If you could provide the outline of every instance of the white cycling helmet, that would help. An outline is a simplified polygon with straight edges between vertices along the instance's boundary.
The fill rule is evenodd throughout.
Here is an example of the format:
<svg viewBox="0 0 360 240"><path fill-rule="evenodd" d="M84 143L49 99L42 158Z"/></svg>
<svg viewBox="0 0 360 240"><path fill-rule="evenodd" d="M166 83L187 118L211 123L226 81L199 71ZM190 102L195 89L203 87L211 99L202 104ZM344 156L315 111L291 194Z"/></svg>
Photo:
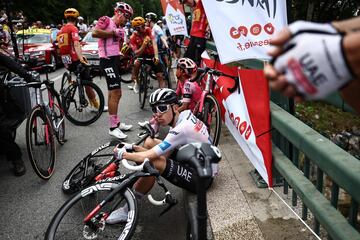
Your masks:
<svg viewBox="0 0 360 240"><path fill-rule="evenodd" d="M197 65L192 59L188 58L180 58L178 61L177 67L185 70L185 72L189 75L191 75L197 71Z"/></svg>
<svg viewBox="0 0 360 240"><path fill-rule="evenodd" d="M178 98L175 91L171 89L167 88L159 88L150 95L149 99L149 103L152 107L157 105L164 104L178 104L179 102Z"/></svg>

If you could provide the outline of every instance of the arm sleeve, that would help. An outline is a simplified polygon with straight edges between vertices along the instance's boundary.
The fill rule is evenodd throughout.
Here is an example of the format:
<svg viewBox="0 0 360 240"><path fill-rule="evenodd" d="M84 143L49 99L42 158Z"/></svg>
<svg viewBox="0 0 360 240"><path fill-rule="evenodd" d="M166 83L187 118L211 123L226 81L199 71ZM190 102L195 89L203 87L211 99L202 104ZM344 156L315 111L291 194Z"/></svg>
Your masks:
<svg viewBox="0 0 360 240"><path fill-rule="evenodd" d="M155 146L153 149L158 156L160 156L176 148L177 147L186 143L186 133L185 130L187 129L182 127L182 124L178 124L175 128L171 129L163 141L163 142Z"/></svg>
<svg viewBox="0 0 360 240"><path fill-rule="evenodd" d="M106 16L101 16L103 17L100 17L95 27L99 29L102 29L103 30L107 28L107 27L110 23L110 18Z"/></svg>

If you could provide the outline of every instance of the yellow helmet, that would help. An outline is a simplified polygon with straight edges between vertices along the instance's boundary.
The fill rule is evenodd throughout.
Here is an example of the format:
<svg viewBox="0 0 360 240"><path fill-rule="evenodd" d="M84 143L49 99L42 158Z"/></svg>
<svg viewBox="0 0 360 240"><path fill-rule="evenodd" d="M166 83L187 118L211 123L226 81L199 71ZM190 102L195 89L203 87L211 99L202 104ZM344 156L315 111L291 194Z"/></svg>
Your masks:
<svg viewBox="0 0 360 240"><path fill-rule="evenodd" d="M131 21L132 25L132 27L138 27L144 25L145 25L145 19L139 16L137 17L136 17Z"/></svg>
<svg viewBox="0 0 360 240"><path fill-rule="evenodd" d="M121 48L121 52L123 55L127 55L130 51L131 50L129 46L127 44L123 44L125 45Z"/></svg>
<svg viewBox="0 0 360 240"><path fill-rule="evenodd" d="M79 17L79 12L74 8L69 8L65 10L64 15L64 16L66 19L70 17L75 18L75 19Z"/></svg>

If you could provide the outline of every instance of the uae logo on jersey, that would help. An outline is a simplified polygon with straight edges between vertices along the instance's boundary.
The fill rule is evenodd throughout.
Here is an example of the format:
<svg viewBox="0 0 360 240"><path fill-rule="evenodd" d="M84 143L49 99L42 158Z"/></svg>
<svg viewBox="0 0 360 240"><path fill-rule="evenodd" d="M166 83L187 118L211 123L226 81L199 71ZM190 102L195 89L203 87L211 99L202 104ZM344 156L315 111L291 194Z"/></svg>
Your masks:
<svg viewBox="0 0 360 240"><path fill-rule="evenodd" d="M162 150L163 151L164 151L170 147L172 145L166 141L163 141L163 142L159 144L159 146Z"/></svg>

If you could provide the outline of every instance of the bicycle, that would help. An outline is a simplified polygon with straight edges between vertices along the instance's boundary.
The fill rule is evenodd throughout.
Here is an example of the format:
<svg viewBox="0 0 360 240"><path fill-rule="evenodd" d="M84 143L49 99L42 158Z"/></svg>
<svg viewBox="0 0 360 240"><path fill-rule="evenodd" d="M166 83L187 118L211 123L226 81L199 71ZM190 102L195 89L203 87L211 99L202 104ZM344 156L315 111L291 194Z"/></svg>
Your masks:
<svg viewBox="0 0 360 240"><path fill-rule="evenodd" d="M36 98L35 107L33 107L27 118L26 127L26 136L27 150L31 164L36 174L41 178L45 180L49 180L54 172L54 168L56 155L56 147L54 137L54 135L61 146L66 142L65 135L65 120L63 108L61 108L60 95L54 88L54 82L49 80L47 70L49 66L45 64L46 74L46 79L39 82L26 83L20 78L14 78L6 83L9 87L18 87L25 86L34 88ZM46 89L47 91L48 102L44 102L44 97L42 92ZM45 85L44 89L40 88Z"/></svg>
<svg viewBox="0 0 360 240"><path fill-rule="evenodd" d="M209 144L205 143L194 143L192 144L188 144L179 149L177 156L177 161L186 163L190 165L195 169L196 169L199 177L197 184L197 205L189 209L188 210L188 219L187 240L203 240L207 239L207 211L206 188L206 183L211 180L214 174L214 170L217 171L217 165L221 159L221 153L218 148Z"/></svg>
<svg viewBox="0 0 360 240"><path fill-rule="evenodd" d="M172 87L170 75L171 70L172 60L170 52L171 51L166 49L164 50L159 50L159 56L160 64L162 64L164 76L164 78L167 83L167 87L171 89ZM167 56L167 60L166 62L165 56Z"/></svg>
<svg viewBox="0 0 360 240"><path fill-rule="evenodd" d="M118 169L118 162L113 156L113 150L115 146L122 143L122 142L118 140L113 140L115 141L108 142L102 145L94 150L80 161L69 173L64 180L62 184L62 189L64 193L69 194L76 192L94 183L100 179L104 177L113 177L117 174L116 170ZM150 134L149 126L146 126L145 133L141 135L141 139L133 144L138 145L144 141Z"/></svg>
<svg viewBox="0 0 360 240"><path fill-rule="evenodd" d="M151 62L154 60L151 58L142 58L140 57L136 59L141 62L141 65L139 73L139 100L140 108L142 109L144 108L147 96L147 93L148 89L152 89L153 87L150 83Z"/></svg>
<svg viewBox="0 0 360 240"><path fill-rule="evenodd" d="M83 71L88 71L93 66L89 65L88 66L79 63L75 72L76 77L75 81L71 79L71 72L66 71L63 75L61 85L60 93L62 97L62 106L64 110L65 116L69 121L76 125L85 126L89 125L96 121L100 117L102 113L104 108L105 102L103 94L101 90L96 84L91 81L91 79L87 80L83 80L80 76Z"/></svg>
<svg viewBox="0 0 360 240"><path fill-rule="evenodd" d="M200 81L204 81L205 85L200 99L199 106L194 114L203 122L205 123L208 128L208 131L212 139L214 145L217 146L219 142L220 138L221 128L222 123L221 116L221 111L220 106L214 94L214 90L216 86L216 81L214 76L224 76L228 77L232 79L236 82L234 88L228 90L233 93L239 86L239 81L238 77L234 77L213 69L207 67L205 68L199 68L197 76L191 81L198 81L200 86Z"/></svg>
<svg viewBox="0 0 360 240"><path fill-rule="evenodd" d="M152 167L147 158L140 166L134 166L130 165L123 158L122 162L125 167L136 172L134 172L110 178L105 178L101 180L96 184L89 187L76 194L63 204L51 221L47 229L45 236L45 240L63 239L118 239L127 240L131 238L135 231L139 214L138 203L131 188L138 179L142 177L150 177L155 176L157 184L165 191L165 198L159 201L155 200L148 194L148 198L151 203L158 206L168 204L168 207L162 211L161 216L178 203L173 197L159 177L160 173ZM112 211L123 205L127 204L129 210L126 223L120 224L113 226L106 225L105 221Z"/></svg>

